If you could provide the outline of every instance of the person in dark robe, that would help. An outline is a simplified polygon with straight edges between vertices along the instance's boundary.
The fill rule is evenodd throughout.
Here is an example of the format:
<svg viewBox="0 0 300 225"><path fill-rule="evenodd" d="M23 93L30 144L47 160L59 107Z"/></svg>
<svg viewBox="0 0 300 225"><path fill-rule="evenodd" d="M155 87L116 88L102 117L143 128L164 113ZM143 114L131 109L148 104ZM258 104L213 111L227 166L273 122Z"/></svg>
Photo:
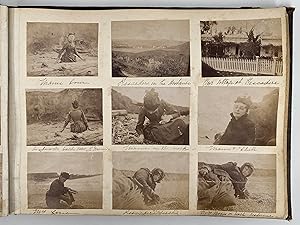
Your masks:
<svg viewBox="0 0 300 225"><path fill-rule="evenodd" d="M248 117L249 109L252 104L250 97L238 97L234 103L233 111L230 115L231 119L224 133L222 134L219 133L215 135L215 140L214 144L223 145L255 145L255 124Z"/></svg>
<svg viewBox="0 0 300 225"><path fill-rule="evenodd" d="M140 189L144 199L145 204L149 206L150 205L154 205L158 203L160 199L160 198L155 192L156 184L161 182L165 176L165 174L162 169L158 168L154 168L151 172L148 168L142 168L135 172L135 173L132 178L130 178L139 188Z"/></svg>
<svg viewBox="0 0 300 225"><path fill-rule="evenodd" d="M67 209L72 207L72 203L75 201L74 196L72 195L77 193L78 192L70 188L64 186L64 183L70 178L70 174L66 173L67 172L62 172L59 177L59 178L54 180L51 184L49 189L46 194L46 203L48 208L53 209Z"/></svg>
<svg viewBox="0 0 300 225"><path fill-rule="evenodd" d="M144 103L139 113L136 129L137 134L139 135L137 139L139 143L143 143L145 139L152 141L159 144L180 145L189 145L189 125L180 117L183 115L189 115L189 110L179 112L172 107L163 100L160 99L158 94L153 88L149 91L145 93L144 99ZM146 118L150 119L148 123L144 124Z"/></svg>
<svg viewBox="0 0 300 225"><path fill-rule="evenodd" d="M76 57L81 58L79 59L84 60L79 54L76 49L75 42L75 33L69 33L67 37L67 41L64 45L63 47L59 52L58 59L57 57L58 62L63 63L77 62Z"/></svg>
<svg viewBox="0 0 300 225"><path fill-rule="evenodd" d="M79 104L77 100L74 100L74 102L72 102L72 105L73 109L69 112L62 129L60 132L63 132L66 127L69 123L71 123L70 128L71 128L71 132L77 134L83 133L85 131L89 129L88 122L86 117L82 109L79 108Z"/></svg>
<svg viewBox="0 0 300 225"><path fill-rule="evenodd" d="M127 176L123 173L117 170L113 170L113 187L112 191L113 199L113 209L128 209L137 210L146 209L159 203L160 199L159 195L155 191L157 184L161 182L164 178L165 174L163 170L159 168L155 168L151 171L150 169L146 168L141 168L135 172L133 176Z"/></svg>
<svg viewBox="0 0 300 225"><path fill-rule="evenodd" d="M246 188L246 185L249 177L253 174L254 170L254 165L248 162L244 163L241 167L238 167L236 162L229 162L224 164L218 165L209 165L214 169L221 169L227 172L229 175L232 181L235 191L235 195L236 197L242 199L246 199L250 197L249 193Z"/></svg>
<svg viewBox="0 0 300 225"><path fill-rule="evenodd" d="M229 175L227 172L220 168L215 168L209 164L202 162L198 162L198 189L197 193L198 197L197 206L198 209L222 209L225 207L231 206L236 204L235 191Z"/></svg>

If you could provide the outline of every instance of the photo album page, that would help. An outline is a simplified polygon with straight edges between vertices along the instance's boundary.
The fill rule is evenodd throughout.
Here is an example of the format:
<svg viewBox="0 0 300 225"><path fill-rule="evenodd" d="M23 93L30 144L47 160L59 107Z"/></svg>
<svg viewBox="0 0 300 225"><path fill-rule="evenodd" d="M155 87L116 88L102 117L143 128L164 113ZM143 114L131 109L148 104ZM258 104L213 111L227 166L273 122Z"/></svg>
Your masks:
<svg viewBox="0 0 300 225"><path fill-rule="evenodd" d="M10 9L11 43L11 101L13 128L10 138L14 141L11 190L14 196L12 211L16 214L40 214L63 215L91 214L100 215L197 215L276 218L288 218L288 167L289 43L288 16L286 8L209 10L201 9L131 9L83 10L24 8Z"/></svg>

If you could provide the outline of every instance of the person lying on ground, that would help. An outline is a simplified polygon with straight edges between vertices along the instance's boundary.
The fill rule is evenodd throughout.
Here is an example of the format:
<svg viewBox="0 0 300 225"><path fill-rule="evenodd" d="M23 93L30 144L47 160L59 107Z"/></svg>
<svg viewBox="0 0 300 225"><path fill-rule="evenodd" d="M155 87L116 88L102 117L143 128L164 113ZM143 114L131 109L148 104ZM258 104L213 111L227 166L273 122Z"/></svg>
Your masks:
<svg viewBox="0 0 300 225"><path fill-rule="evenodd" d="M238 167L236 162L229 162L224 164L218 165L210 165L212 168L217 169L221 169L225 171L229 174L230 177L235 190L235 196L238 198L242 199L246 199L250 197L250 195L247 189L246 190L246 185L249 177L253 174L254 170L255 170L254 165L248 162L244 163L241 167Z"/></svg>
<svg viewBox="0 0 300 225"><path fill-rule="evenodd" d="M235 193L234 188L229 175L226 171L216 168L212 168L210 165L203 162L198 162L198 189L197 196L198 194L197 207L199 209L222 209L226 207L231 206L236 204L234 193Z"/></svg>

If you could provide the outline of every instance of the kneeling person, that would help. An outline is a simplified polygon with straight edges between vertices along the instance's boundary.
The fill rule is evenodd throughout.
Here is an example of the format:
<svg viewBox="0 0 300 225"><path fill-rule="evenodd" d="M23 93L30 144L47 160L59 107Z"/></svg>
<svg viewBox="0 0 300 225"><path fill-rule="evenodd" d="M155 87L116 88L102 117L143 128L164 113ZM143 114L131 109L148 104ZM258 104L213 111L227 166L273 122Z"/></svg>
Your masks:
<svg viewBox="0 0 300 225"><path fill-rule="evenodd" d="M65 172L62 172L59 177L59 178L54 180L51 184L49 189L46 194L46 203L49 209L66 209L71 208L72 204L75 200L73 196L73 194L77 194L77 191L73 190L70 188L64 186L64 183L70 178L70 174Z"/></svg>

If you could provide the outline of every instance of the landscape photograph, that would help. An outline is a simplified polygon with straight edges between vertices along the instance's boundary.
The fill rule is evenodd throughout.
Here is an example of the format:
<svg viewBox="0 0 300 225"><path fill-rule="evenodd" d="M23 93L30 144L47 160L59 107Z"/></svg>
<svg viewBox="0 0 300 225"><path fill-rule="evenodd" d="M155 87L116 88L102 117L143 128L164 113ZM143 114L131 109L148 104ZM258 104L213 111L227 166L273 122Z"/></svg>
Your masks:
<svg viewBox="0 0 300 225"><path fill-rule="evenodd" d="M268 213L275 213L276 209L276 154L267 154L213 153L198 153L198 209L205 210L215 210L241 212Z"/></svg>
<svg viewBox="0 0 300 225"><path fill-rule="evenodd" d="M103 145L103 119L102 96L102 89L92 89L88 88L84 89L75 88L73 89L30 89L26 90L26 106L27 128L27 146L53 146L57 145L61 146L96 145Z"/></svg>
<svg viewBox="0 0 300 225"><path fill-rule="evenodd" d="M53 76L57 77L64 76L98 76L98 23L58 23L36 22L29 22L27 25L27 76L31 77L40 76Z"/></svg>
<svg viewBox="0 0 300 225"><path fill-rule="evenodd" d="M112 87L112 143L121 145L128 144L154 144L177 145L188 145L189 141L189 122L190 92L189 88L181 87L157 87L153 88L143 87Z"/></svg>
<svg viewBox="0 0 300 225"><path fill-rule="evenodd" d="M188 153L184 153L138 152L113 152L113 191L112 195L113 199L113 209L144 210L187 210L189 207L189 157Z"/></svg>
<svg viewBox="0 0 300 225"><path fill-rule="evenodd" d="M222 77L245 76L270 76L283 75L283 65L282 58L283 54L282 43L282 39L281 18L273 18L271 19L239 20L209 21L201 21L200 24L201 35L202 75L204 77Z"/></svg>
<svg viewBox="0 0 300 225"><path fill-rule="evenodd" d="M113 21L111 29L112 47L112 77L157 77L190 76L190 48L189 25L189 20L140 20L138 21Z"/></svg>
<svg viewBox="0 0 300 225"><path fill-rule="evenodd" d="M69 178L64 182L63 186L72 192L73 201L64 208L77 209L102 209L103 178L103 159L102 153L93 153L77 152L68 153L52 152L34 153L28 153L27 183L28 197L28 209L45 209L49 208L46 199L46 197L54 185L52 184L58 181L60 174L66 173L69 174ZM61 201L66 200L62 198Z"/></svg>
<svg viewBox="0 0 300 225"><path fill-rule="evenodd" d="M276 146L277 116L279 92L279 88L269 87L199 87L198 92L198 144L203 145L235 145L268 146Z"/></svg>

